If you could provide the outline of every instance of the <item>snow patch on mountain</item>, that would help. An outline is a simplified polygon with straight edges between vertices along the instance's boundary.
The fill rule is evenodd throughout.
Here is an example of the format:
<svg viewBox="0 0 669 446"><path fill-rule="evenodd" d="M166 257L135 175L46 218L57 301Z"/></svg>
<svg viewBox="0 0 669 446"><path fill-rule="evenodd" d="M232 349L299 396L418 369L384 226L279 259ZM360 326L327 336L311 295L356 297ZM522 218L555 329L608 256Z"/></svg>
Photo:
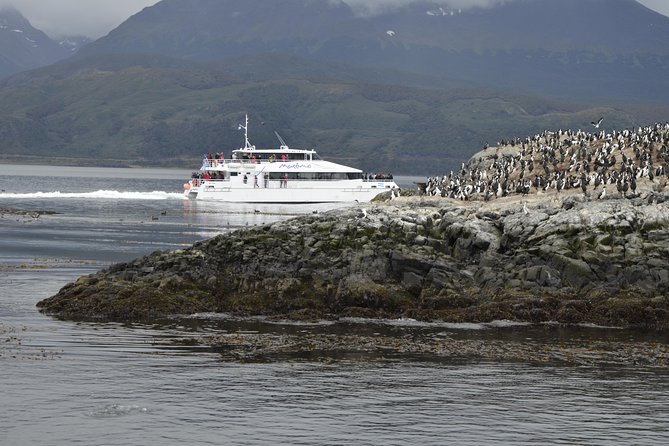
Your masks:
<svg viewBox="0 0 669 446"><path fill-rule="evenodd" d="M455 16L456 14L460 14L462 13L462 9L454 10L448 10L441 7L437 8L439 9L429 10L425 14L432 16L443 16L441 17L450 16Z"/></svg>

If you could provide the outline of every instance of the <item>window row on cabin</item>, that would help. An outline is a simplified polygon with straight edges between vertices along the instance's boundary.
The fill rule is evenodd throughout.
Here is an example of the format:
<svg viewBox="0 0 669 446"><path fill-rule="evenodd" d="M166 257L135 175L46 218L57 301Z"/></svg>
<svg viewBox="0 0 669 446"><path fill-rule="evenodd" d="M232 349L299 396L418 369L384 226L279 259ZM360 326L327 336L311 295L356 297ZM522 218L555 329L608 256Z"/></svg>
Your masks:
<svg viewBox="0 0 669 446"><path fill-rule="evenodd" d="M288 179L289 180L349 180L362 179L362 173L330 172L271 172L268 174L270 180L278 180L285 179L286 174ZM243 175L243 173L231 172L231 176ZM254 175L251 173L247 173L247 175Z"/></svg>

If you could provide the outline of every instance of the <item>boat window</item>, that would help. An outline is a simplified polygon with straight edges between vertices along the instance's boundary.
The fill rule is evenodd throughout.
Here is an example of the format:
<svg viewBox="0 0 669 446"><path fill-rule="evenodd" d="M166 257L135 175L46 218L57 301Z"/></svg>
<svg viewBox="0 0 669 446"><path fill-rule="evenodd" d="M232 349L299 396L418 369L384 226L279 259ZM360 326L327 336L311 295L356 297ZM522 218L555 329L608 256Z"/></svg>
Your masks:
<svg viewBox="0 0 669 446"><path fill-rule="evenodd" d="M328 181L360 179L362 178L362 173L349 173L343 172L339 173L325 172L288 172L288 179L293 180L309 180ZM277 180L281 179L287 173L279 172L271 172L269 175L271 180Z"/></svg>
<svg viewBox="0 0 669 446"><path fill-rule="evenodd" d="M290 154L282 153L273 153L269 155L268 156L268 160L271 162L282 162L288 161L291 159L289 155Z"/></svg>

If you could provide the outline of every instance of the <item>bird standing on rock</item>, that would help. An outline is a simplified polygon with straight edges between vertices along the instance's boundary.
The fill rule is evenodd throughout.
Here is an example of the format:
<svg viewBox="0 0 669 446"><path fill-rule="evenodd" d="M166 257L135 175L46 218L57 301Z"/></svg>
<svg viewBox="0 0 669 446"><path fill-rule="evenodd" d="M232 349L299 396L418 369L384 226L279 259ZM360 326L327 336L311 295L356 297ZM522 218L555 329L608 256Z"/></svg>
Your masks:
<svg viewBox="0 0 669 446"><path fill-rule="evenodd" d="M669 123L618 132L614 130L608 135L602 129L604 116L591 124L599 131L591 133L581 131L553 132L545 131L524 140L516 139L507 143L511 146L519 146L517 154L496 152L473 159L461 166L460 170L443 177L429 177L425 191L426 195L465 200L487 200L514 195L526 195L534 193L573 193L579 189L586 198L599 198L600 185L611 185L621 199L632 188L631 196L635 196L642 187L641 179L648 179L652 183L667 181L665 177L669 172ZM535 162L538 172L532 172ZM499 145L505 145L508 141L501 141Z"/></svg>
<svg viewBox="0 0 669 446"><path fill-rule="evenodd" d="M602 191L599 193L597 198L601 200L602 198L603 200L606 195L606 188L607 187L603 186Z"/></svg>

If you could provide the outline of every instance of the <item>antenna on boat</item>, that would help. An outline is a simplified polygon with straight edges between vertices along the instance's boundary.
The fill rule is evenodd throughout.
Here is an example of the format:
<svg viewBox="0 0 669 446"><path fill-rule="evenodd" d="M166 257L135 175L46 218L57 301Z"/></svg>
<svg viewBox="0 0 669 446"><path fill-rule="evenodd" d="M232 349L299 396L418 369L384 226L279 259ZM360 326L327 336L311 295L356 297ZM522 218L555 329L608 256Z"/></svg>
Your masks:
<svg viewBox="0 0 669 446"><path fill-rule="evenodd" d="M255 149L255 146L251 145L248 138L248 114L245 114L245 125L239 124L238 126L238 130L244 129L245 133L245 144L244 149Z"/></svg>
<svg viewBox="0 0 669 446"><path fill-rule="evenodd" d="M289 148L285 142L282 138L278 133L279 132L275 131L274 132L278 139L280 143L281 144L280 149L284 150L288 150Z"/></svg>

